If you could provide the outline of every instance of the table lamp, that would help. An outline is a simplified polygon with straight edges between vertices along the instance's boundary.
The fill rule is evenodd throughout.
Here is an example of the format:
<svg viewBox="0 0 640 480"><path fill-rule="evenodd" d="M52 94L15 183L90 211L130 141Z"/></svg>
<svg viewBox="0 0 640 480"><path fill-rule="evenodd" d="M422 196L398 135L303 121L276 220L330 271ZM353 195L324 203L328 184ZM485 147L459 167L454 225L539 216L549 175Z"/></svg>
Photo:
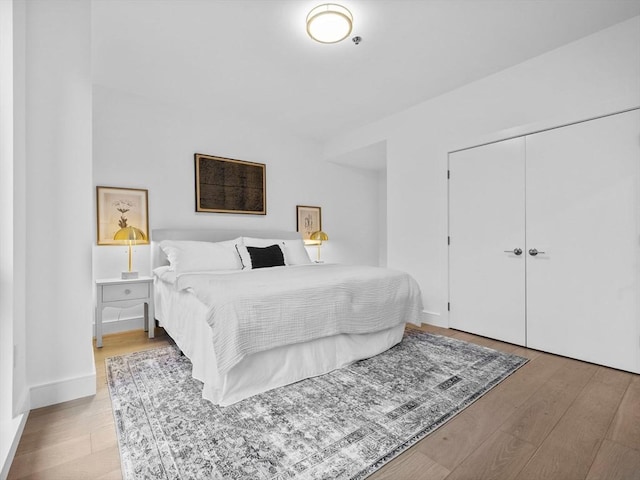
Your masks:
<svg viewBox="0 0 640 480"><path fill-rule="evenodd" d="M138 228L130 226L119 229L114 236L114 240L116 240L128 244L128 271L122 273L122 279L133 279L138 278L138 271L132 271L132 246L140 242L145 242L146 244L147 239L146 235Z"/></svg>
<svg viewBox="0 0 640 480"><path fill-rule="evenodd" d="M310 239L317 243L317 263L320 263L320 248L322 244L323 241L327 241L329 239L328 235L324 232L320 230L312 233L311 232Z"/></svg>

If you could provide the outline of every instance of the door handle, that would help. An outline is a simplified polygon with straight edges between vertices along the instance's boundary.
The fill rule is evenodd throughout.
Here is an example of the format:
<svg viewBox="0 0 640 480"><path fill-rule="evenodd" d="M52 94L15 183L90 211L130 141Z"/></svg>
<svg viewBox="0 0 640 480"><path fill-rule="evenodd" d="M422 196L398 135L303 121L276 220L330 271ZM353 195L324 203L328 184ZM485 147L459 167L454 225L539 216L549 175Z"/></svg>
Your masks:
<svg viewBox="0 0 640 480"><path fill-rule="evenodd" d="M503 252L508 253L513 253L518 256L522 254L522 250L519 248L515 248L512 250L507 250Z"/></svg>
<svg viewBox="0 0 640 480"><path fill-rule="evenodd" d="M533 248L529 250L529 254L532 256L535 256L539 254L544 254L547 252L541 251L536 250L538 249Z"/></svg>

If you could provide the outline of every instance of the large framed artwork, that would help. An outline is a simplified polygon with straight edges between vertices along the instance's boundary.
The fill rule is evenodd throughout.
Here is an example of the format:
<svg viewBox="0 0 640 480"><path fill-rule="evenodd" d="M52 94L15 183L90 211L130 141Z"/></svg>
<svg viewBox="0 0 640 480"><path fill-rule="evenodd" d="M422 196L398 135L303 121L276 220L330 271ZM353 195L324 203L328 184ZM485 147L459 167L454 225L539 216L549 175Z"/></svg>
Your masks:
<svg viewBox="0 0 640 480"><path fill-rule="evenodd" d="M266 215L266 201L265 164L244 161L195 153L196 212L230 213Z"/></svg>
<svg viewBox="0 0 640 480"><path fill-rule="evenodd" d="M149 244L148 205L148 191L144 189L137 189L97 186L97 245L121 245L122 241L115 239L116 234L123 229L127 229L138 233L135 244Z"/></svg>
<svg viewBox="0 0 640 480"><path fill-rule="evenodd" d="M300 205L296 206L297 218L297 231L301 233L303 240L310 241L311 234L322 229L321 218L321 208L314 206L303 206Z"/></svg>

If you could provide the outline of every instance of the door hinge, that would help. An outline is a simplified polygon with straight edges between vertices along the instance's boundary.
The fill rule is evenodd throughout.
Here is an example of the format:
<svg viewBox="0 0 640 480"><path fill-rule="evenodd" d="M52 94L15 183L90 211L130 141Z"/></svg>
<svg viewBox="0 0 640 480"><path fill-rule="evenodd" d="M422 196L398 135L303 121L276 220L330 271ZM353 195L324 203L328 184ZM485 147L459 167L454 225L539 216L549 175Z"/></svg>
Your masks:
<svg viewBox="0 0 640 480"><path fill-rule="evenodd" d="M450 179L450 170L447 170L447 179Z"/></svg>
<svg viewBox="0 0 640 480"><path fill-rule="evenodd" d="M447 239L447 244L450 245L450 236L448 236Z"/></svg>
<svg viewBox="0 0 640 480"><path fill-rule="evenodd" d="M449 312L450 310L450 302L448 302L448 308L447 308Z"/></svg>

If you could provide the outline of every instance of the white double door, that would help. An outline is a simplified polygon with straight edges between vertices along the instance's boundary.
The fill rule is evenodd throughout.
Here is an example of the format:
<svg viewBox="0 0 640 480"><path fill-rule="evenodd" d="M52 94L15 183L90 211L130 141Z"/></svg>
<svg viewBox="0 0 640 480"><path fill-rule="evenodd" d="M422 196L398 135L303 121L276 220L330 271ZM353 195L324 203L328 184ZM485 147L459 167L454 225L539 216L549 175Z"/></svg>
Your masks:
<svg viewBox="0 0 640 480"><path fill-rule="evenodd" d="M454 153L449 156L449 291L451 327L529 347L640 373L640 112L635 110Z"/></svg>

